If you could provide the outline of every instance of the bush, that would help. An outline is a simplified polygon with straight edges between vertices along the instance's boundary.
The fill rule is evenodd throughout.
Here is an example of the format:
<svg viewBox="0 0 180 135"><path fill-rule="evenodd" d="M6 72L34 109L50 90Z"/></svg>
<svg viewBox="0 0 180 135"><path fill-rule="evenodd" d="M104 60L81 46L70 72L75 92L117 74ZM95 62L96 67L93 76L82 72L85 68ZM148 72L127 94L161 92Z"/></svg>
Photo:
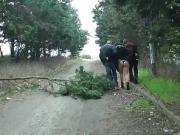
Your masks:
<svg viewBox="0 0 180 135"><path fill-rule="evenodd" d="M66 85L66 91L63 91L62 95L73 95L81 97L85 99L97 99L101 97L104 93L112 88L112 84L111 81L109 81L105 75L98 76L93 74L92 72L86 72L83 67L78 68L76 71L75 79L71 80L69 84L68 82Z"/></svg>

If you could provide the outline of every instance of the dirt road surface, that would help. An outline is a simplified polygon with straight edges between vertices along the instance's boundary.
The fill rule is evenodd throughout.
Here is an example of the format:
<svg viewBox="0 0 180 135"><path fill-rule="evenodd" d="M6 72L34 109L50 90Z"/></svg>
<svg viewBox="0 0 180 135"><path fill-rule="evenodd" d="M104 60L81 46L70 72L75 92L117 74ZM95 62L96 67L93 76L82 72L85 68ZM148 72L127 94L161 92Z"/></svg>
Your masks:
<svg viewBox="0 0 180 135"><path fill-rule="evenodd" d="M120 109L120 107L126 104L130 103L141 95L135 91L131 90L132 91L121 90L115 94L111 92L108 93L100 99L96 100L86 100L78 99L76 100L71 97L60 96L56 97L47 93L37 90L33 92L31 91L24 92L18 95L12 97L12 99L7 102L2 102L0 105L0 135L169 135L173 135L176 131L175 124L157 110L158 109L153 108L153 113L136 113L125 112ZM87 61L81 63L85 68L87 70L100 74L104 72L104 67L98 62L94 62ZM75 69L80 65L78 64L73 66L66 71L57 74L56 77L66 79L73 76Z"/></svg>

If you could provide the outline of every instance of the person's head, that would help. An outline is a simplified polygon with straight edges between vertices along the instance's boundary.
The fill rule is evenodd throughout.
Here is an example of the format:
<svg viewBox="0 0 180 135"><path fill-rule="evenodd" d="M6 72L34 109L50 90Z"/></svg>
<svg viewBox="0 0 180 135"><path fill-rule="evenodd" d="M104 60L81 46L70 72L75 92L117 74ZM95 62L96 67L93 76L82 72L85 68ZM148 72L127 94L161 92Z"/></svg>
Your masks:
<svg viewBox="0 0 180 135"><path fill-rule="evenodd" d="M123 40L117 40L116 45L116 46L121 45L123 45Z"/></svg>

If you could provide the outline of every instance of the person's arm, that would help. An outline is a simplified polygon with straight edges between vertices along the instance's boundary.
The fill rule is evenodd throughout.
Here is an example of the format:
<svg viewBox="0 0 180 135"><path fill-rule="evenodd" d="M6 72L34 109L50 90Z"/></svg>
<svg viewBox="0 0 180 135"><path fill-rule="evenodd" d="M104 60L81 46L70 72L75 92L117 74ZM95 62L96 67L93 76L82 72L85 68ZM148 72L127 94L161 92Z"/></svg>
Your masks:
<svg viewBox="0 0 180 135"><path fill-rule="evenodd" d="M139 60L139 56L138 49L137 45L133 44L133 54L134 60Z"/></svg>
<svg viewBox="0 0 180 135"><path fill-rule="evenodd" d="M105 64L105 57L104 59L102 53L100 53L99 56L100 59L103 64L104 66Z"/></svg>
<svg viewBox="0 0 180 135"><path fill-rule="evenodd" d="M130 61L131 61L131 60L133 56L133 54L132 50L125 49L124 53L125 51L125 58L126 56L125 60Z"/></svg>

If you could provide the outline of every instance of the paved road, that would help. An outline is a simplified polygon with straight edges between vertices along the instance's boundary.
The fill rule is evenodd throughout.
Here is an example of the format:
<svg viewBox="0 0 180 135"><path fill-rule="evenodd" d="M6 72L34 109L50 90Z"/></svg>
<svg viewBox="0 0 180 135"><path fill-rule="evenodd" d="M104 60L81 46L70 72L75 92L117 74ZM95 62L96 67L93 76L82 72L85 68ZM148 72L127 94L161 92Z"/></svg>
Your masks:
<svg viewBox="0 0 180 135"><path fill-rule="evenodd" d="M78 99L76 100L70 97L62 97L64 96L55 97L47 93L39 91L31 92L25 92L19 95L14 96L10 101L6 102L0 104L0 135L154 135L173 134L174 130L174 125L164 116L160 112L153 108L153 115L146 113L141 114L124 112L119 108L125 104L130 103L134 100L139 97L139 93L133 90L129 91L121 90L115 95L111 92L102 97L102 99L94 100L86 100ZM96 72L96 73L100 74L104 72L104 67L98 62L83 62L83 64L87 70ZM78 66L76 64L70 68L66 72L58 73L56 77L62 78L66 78L70 77Z"/></svg>

